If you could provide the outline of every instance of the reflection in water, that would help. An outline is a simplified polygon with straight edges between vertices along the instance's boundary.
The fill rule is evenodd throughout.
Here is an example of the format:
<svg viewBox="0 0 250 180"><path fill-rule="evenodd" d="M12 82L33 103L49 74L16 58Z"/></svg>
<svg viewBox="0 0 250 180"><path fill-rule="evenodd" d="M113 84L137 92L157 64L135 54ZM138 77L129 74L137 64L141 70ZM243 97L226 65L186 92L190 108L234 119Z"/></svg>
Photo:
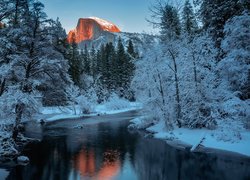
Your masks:
<svg viewBox="0 0 250 180"><path fill-rule="evenodd" d="M93 176L95 173L95 159L94 152L92 150L88 151L84 149L82 150L81 150L74 160L74 165L76 169L80 172L82 176Z"/></svg>
<svg viewBox="0 0 250 180"><path fill-rule="evenodd" d="M193 153L182 151L177 150L170 147L163 142L159 140L144 139L138 143L135 154L135 169L138 174L139 179L148 180L156 179L159 180L171 179L186 180L192 179L199 180L209 179L214 180L214 179L233 180L240 179L245 180L250 179L250 159L227 157L222 155L210 155L202 153Z"/></svg>
<svg viewBox="0 0 250 180"><path fill-rule="evenodd" d="M10 173L7 180L50 180L83 179L106 180L110 179L125 180L162 180L169 179L174 180L205 179L246 180L250 179L250 160L239 157L211 154L193 153L177 150L169 146L163 141L144 138L137 134L132 134L127 131L128 121L113 122L87 126L82 129L74 129L56 125L43 128L43 140L39 143L27 146L25 154L32 160L28 166L20 166L10 169ZM32 137L37 127L32 127L32 134L26 134Z"/></svg>
<svg viewBox="0 0 250 180"><path fill-rule="evenodd" d="M110 151L105 152L104 155L104 159L103 164L100 170L97 175L97 179L111 179L115 178L118 174L120 170L120 166L119 153L116 151L108 150Z"/></svg>
<svg viewBox="0 0 250 180"><path fill-rule="evenodd" d="M94 151L93 149L88 150L84 148L75 156L74 161L74 168L78 171L80 172L81 177L91 177L94 179L100 179L104 180L109 179L113 179L117 176L119 172L121 167L120 168L119 152L115 150L107 150L107 151L103 153L103 161L98 163L96 158L95 160L95 156ZM99 166L98 167L95 165L99 164Z"/></svg>

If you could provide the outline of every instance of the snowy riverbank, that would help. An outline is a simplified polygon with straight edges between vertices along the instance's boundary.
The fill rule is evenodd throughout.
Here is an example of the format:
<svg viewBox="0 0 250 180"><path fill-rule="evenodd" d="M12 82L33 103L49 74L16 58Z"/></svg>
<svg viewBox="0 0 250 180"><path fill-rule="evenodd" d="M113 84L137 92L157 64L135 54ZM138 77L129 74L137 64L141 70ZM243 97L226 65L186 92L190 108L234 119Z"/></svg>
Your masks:
<svg viewBox="0 0 250 180"><path fill-rule="evenodd" d="M210 148L222 150L229 151L241 154L250 157L250 130L245 129L242 124L237 123L232 121L217 125L219 126L214 130L200 129L176 128L170 132L166 131L164 123L162 121L152 126L148 127L142 119L142 118L138 118L131 121L133 125L132 126L136 128L143 129L153 134L153 137L166 140L170 145L177 146L182 145L191 147L190 151L193 150L199 149L198 144L206 148Z"/></svg>
<svg viewBox="0 0 250 180"><path fill-rule="evenodd" d="M98 116L108 114L115 114L129 111L141 109L142 108L141 104L133 102L123 101L119 101L119 103L108 102L103 104L98 105L92 108L92 110L90 114L85 114L81 113L80 108L81 110L80 106L76 106L54 107L43 107L40 109L40 113L33 117L35 120L40 121L42 120L46 122L47 121L54 121L64 119L69 119L78 118L84 116ZM19 134L18 143L14 142L12 138L12 126L11 124L7 125L7 124L3 125L2 123L0 130L0 160L4 161L8 160L12 160L19 156L21 152L18 150L22 149L16 144L21 144L25 145L26 144L30 141L34 141L31 139L26 138L21 134ZM8 129L5 128L8 127Z"/></svg>
<svg viewBox="0 0 250 180"><path fill-rule="evenodd" d="M140 103L132 102L128 102L125 104L126 103L115 105L109 103L101 104L100 104L92 108L92 112L88 113L90 114L85 114L81 113L80 108L79 106L75 106L59 107L43 107L41 110L41 114L39 114L39 118L37 119L43 119L46 121L53 121L57 120L66 119L78 118L84 116L94 116L108 114L115 114L123 112L125 112L133 110L137 110L142 108L142 106Z"/></svg>

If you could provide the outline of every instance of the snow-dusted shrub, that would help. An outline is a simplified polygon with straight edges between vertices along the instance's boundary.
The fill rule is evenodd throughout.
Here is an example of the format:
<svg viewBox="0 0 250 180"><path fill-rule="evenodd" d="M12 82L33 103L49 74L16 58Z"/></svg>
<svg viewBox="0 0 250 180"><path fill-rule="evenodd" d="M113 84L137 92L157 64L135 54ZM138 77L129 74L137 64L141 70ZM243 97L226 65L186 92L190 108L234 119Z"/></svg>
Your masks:
<svg viewBox="0 0 250 180"><path fill-rule="evenodd" d="M96 91L93 87L91 87L84 93L85 95L85 97L87 97L90 103L94 105L96 105L98 102L98 97Z"/></svg>
<svg viewBox="0 0 250 180"><path fill-rule="evenodd" d="M69 102L70 103L74 103L75 105L77 97L80 96L80 89L78 87L71 84L69 87L67 87L66 91Z"/></svg>
<svg viewBox="0 0 250 180"><path fill-rule="evenodd" d="M150 116L141 116L143 117L139 117L134 119L130 121L131 123L128 127L128 129L145 129L154 124L154 121L152 117Z"/></svg>
<svg viewBox="0 0 250 180"><path fill-rule="evenodd" d="M92 112L93 112L93 106L96 104L97 98L93 89L91 89L87 92L84 92L82 93L79 88L73 85L71 85L71 86L67 88L67 93L69 98L69 102L68 102L73 108L75 115L77 112L77 108L79 108L80 112L78 113L88 114ZM83 94L85 95L82 95Z"/></svg>
<svg viewBox="0 0 250 180"><path fill-rule="evenodd" d="M250 106L247 102L242 100L237 97L231 96L223 102L221 104L219 107L220 115L221 113L221 118L226 119L233 119L239 121L240 121L246 124L249 123L250 115Z"/></svg>
<svg viewBox="0 0 250 180"><path fill-rule="evenodd" d="M128 100L121 98L117 95L116 94L112 94L109 99L105 102L105 107L106 105L107 110L118 110L128 108L130 107L130 102Z"/></svg>
<svg viewBox="0 0 250 180"><path fill-rule="evenodd" d="M82 96L77 97L76 101L77 101L78 106L80 110L80 113L83 114L91 114L89 113L93 112L93 106L87 97L80 95Z"/></svg>

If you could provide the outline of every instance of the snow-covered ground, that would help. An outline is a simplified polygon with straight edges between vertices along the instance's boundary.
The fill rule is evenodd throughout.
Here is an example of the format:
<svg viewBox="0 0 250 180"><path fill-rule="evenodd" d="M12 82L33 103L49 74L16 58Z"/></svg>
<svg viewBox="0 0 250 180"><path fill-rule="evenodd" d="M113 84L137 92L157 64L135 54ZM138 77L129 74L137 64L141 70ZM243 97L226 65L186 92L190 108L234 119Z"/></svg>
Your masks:
<svg viewBox="0 0 250 180"><path fill-rule="evenodd" d="M215 130L201 129L176 128L170 132L165 129L165 125L163 121L162 121L152 126L147 128L146 130L154 134L154 137L157 138L164 139L174 144L181 144L190 146L195 148L199 143L205 147L223 150L239 153L250 157L250 130L245 129L243 126L232 121L232 122L223 123L223 125L218 124L218 126ZM131 121L137 128L143 127L141 123L140 118Z"/></svg>
<svg viewBox="0 0 250 180"><path fill-rule="evenodd" d="M108 102L107 103L101 104L94 107L93 106L94 111L89 114L85 114L81 113L80 108L79 106L73 106L75 107L70 106L66 107L43 107L41 111L41 114L39 119L43 119L46 121L53 121L57 120L64 119L78 118L84 116L93 116L105 114L113 114L130 111L133 110L141 109L142 107L141 103L131 102L126 103L126 105L119 105L115 106L112 104Z"/></svg>
<svg viewBox="0 0 250 180"><path fill-rule="evenodd" d="M0 179L6 179L8 177L9 173L9 172L3 169L0 169Z"/></svg>

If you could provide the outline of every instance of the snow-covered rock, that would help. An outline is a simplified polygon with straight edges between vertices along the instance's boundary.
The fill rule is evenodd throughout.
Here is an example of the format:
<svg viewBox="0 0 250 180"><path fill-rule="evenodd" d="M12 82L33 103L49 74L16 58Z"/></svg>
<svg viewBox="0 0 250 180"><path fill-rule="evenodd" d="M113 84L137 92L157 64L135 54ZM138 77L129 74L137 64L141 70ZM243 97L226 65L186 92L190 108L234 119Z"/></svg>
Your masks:
<svg viewBox="0 0 250 180"><path fill-rule="evenodd" d="M145 129L152 125L153 122L152 121L149 117L145 116L141 116L143 117L139 117L134 119L130 121L131 123L128 127L128 129L132 130L133 129Z"/></svg>
<svg viewBox="0 0 250 180"><path fill-rule="evenodd" d="M30 161L28 157L26 156L20 156L17 158L17 162L20 163L28 163Z"/></svg>

